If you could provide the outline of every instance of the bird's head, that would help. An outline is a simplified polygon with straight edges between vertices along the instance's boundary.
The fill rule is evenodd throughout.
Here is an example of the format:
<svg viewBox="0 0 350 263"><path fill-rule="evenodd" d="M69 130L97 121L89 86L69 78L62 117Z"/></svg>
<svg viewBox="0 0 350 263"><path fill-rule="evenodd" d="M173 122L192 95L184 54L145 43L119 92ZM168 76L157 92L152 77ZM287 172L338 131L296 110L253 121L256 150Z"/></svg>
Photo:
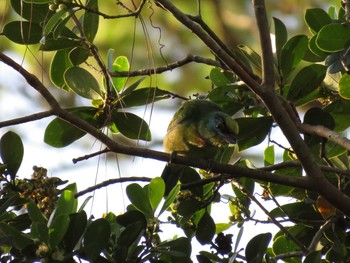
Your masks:
<svg viewBox="0 0 350 263"><path fill-rule="evenodd" d="M207 115L207 118L203 119L199 127L199 132L203 138L206 138L212 145L217 146L222 146L232 144L236 144L237 140L237 136L239 131L239 128L237 122L224 112L219 111L215 111Z"/></svg>

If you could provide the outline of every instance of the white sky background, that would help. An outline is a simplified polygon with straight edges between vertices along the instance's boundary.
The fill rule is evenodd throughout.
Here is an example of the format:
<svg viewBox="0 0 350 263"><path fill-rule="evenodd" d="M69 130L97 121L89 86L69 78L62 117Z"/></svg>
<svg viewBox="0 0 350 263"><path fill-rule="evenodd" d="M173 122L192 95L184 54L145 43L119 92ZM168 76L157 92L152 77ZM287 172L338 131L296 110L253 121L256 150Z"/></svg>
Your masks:
<svg viewBox="0 0 350 263"><path fill-rule="evenodd" d="M103 156L93 158L73 165L72 159L100 150L101 144L88 136L84 137L84 144L89 147L82 147L82 142L76 142L67 147L58 149L48 146L43 142L44 132L46 127L53 117L37 121L0 129L0 137L9 130L13 130L22 138L24 145L24 158L20 169L18 173L20 177L30 178L33 171L31 167L35 165L47 168L49 176L59 177L63 180L69 180L69 183L77 182L79 191L100 182L113 178L135 176L153 177L160 176L165 163L149 159L135 158L123 159L120 163L120 176L116 161L106 161ZM23 78L19 76L16 72L4 64L0 62L0 121L7 120L47 110L46 106L39 105L38 94L33 88L27 85ZM125 207L129 203L127 197L123 196L126 185L115 184L97 191L94 198L86 208L87 214L91 211L96 219L104 213L111 211L117 215L125 211ZM153 139L163 140L169 122L174 112L161 110L156 107L161 103L176 103L171 101L156 102L151 121L151 129ZM271 225L256 225L249 223L244 225L243 239L239 248L244 248L249 239L258 234L271 231L276 232L276 228ZM229 210L227 204L223 203L212 206L212 215L216 223L228 222ZM174 227L169 231L169 225L165 225L166 233L161 234L162 240L177 235L183 236L183 231ZM268 145L265 141L262 147L255 147L242 154L262 155L258 159L262 160L263 149ZM263 219L267 218L256 205L252 205L256 210L256 218ZM225 233L233 233L233 246L238 232L238 227L232 227ZM287 141L278 134L274 134L273 138L280 143L287 146ZM221 193L233 195L230 184L221 189ZM202 249L198 244L193 249L193 256ZM80 205L89 194L79 197ZM276 156L280 155L281 151L275 146ZM23 95L22 89L26 90L27 97ZM160 145L154 150L163 150ZM269 206L268 202L262 201L264 205ZM143 114L141 110L138 114L141 118ZM149 114L144 118L148 122ZM162 220L166 221L166 213ZM140 142L141 147L144 142Z"/></svg>

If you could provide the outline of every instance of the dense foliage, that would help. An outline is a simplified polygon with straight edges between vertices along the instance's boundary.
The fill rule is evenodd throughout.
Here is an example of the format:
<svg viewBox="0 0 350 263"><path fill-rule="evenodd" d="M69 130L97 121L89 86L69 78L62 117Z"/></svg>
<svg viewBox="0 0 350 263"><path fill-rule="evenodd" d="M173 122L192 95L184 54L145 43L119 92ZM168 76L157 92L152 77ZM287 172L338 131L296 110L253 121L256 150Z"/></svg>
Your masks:
<svg viewBox="0 0 350 263"><path fill-rule="evenodd" d="M305 21L310 33L290 36L283 20L267 15L263 0L253 1L260 41L255 40L254 49L244 44L228 46L207 23L201 9L206 7L200 0L186 7L179 1L166 0L110 2L110 7L122 11L116 15L101 9L102 1L88 0L84 3L79 0L10 0L10 12L16 12L18 16L5 24L0 37L20 45L38 47L41 53L53 52L48 72L51 84L65 94L73 93L91 101L91 106L82 105L66 108L53 96L52 87L46 87L40 79L0 51L0 61L21 74L49 105L48 111L12 120L0 121L1 128L56 115L45 130L44 142L53 147L67 147L88 133L106 146L105 150L84 157L79 161L109 152L150 158L187 166L179 184L165 195L166 186L160 174L148 179L139 178L148 184L130 183L125 190L130 203L125 213L117 216L111 212L100 218L88 218L84 208L89 198L78 208L77 198L82 195L74 182L67 183L47 176L45 168L35 167L32 179L20 179L17 174L22 161L24 148L21 137L11 131L4 133L0 141L0 170L2 183L0 205L0 236L1 262L78 262L83 259L92 262L222 262L275 262L280 259L286 262L348 262L350 253L349 141L343 135L350 124L350 78L349 74L350 52L350 3L343 1L343 6L331 7L327 10L316 7L305 11ZM249 159L241 158L233 164L228 164L234 150L230 147L221 163L181 157L113 141L107 133L120 134L131 140L152 141L151 131L146 120L131 112L131 109L175 97L183 97L164 87L145 84L145 77L177 69L191 62L210 66L208 73L212 88L205 98L220 105L229 115L236 115L239 126L238 149L242 152L267 140L269 144L261 158L263 167L255 167ZM144 13L159 23L161 32L171 34L174 17L185 31L187 27L193 34L189 37L202 40L206 51L198 56L192 54L161 67L133 70L128 55L117 56L111 47L105 55L100 54L100 43L95 41L102 18L114 21L132 17L143 22ZM280 229L274 236L269 232L257 235L243 230L235 237L230 232L233 227L242 228L249 221L274 225ZM217 223L210 209L221 201L225 201L231 214L226 223ZM172 240L162 240L158 233L167 231L167 225L159 219L166 214L169 223L183 230L183 235L174 236ZM273 130L280 130L291 146L281 146L271 136ZM210 249L202 250L197 256L191 253L194 238L202 245L211 244ZM266 218L255 218L251 208L253 202L266 214ZM248 235L250 240L243 251L237 249L243 235ZM284 151L280 163L276 163L275 147L282 147ZM222 195L221 189L223 185L232 185L232 195ZM267 208L262 200L272 200L275 206ZM289 203L280 205L279 197L288 197ZM270 33L274 35L272 52ZM262 199L255 198L257 194L262 194Z"/></svg>

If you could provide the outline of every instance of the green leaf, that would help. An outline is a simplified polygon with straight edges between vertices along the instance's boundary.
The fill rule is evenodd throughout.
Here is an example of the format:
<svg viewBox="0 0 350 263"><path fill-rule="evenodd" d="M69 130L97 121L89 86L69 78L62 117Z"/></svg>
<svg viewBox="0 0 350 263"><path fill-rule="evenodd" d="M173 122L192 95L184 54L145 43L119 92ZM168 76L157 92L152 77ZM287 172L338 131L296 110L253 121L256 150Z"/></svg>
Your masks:
<svg viewBox="0 0 350 263"><path fill-rule="evenodd" d="M215 234L216 228L215 223L211 216L206 211L200 220L197 226L196 233L196 238L201 245L207 244L211 243L213 238Z"/></svg>
<svg viewBox="0 0 350 263"><path fill-rule="evenodd" d="M86 212L82 210L78 213L74 213L69 215L69 225L68 229L67 229L64 237L64 241L67 251L73 251L77 244L80 240L82 236L86 229L87 223L87 217Z"/></svg>
<svg viewBox="0 0 350 263"><path fill-rule="evenodd" d="M151 206L154 212L156 210L164 195L165 191L165 184L162 178L158 177L152 179L148 187L148 195Z"/></svg>
<svg viewBox="0 0 350 263"><path fill-rule="evenodd" d="M23 0L24 2L36 4L46 4L52 2L52 0Z"/></svg>
<svg viewBox="0 0 350 263"><path fill-rule="evenodd" d="M98 83L94 77L93 75L86 70L82 68L78 67L72 67L65 71L64 77L66 85L79 95L85 98L92 99L101 99L102 97L101 91Z"/></svg>
<svg viewBox="0 0 350 263"><path fill-rule="evenodd" d="M47 35L53 31L54 27L60 22L62 17L66 14L67 10L65 9L57 12L49 19L45 25L44 30L44 35Z"/></svg>
<svg viewBox="0 0 350 263"><path fill-rule="evenodd" d="M238 146L241 151L256 145L262 142L266 137L270 130L272 126L273 120L268 117L261 117L259 118L241 118L235 119L238 123L240 130L238 136Z"/></svg>
<svg viewBox="0 0 350 263"><path fill-rule="evenodd" d="M69 190L64 190L57 201L54 212L52 214L48 224L50 228L52 223L53 224L56 219L62 215L68 215L72 213L75 213L77 209L77 200L74 195L74 192L73 192Z"/></svg>
<svg viewBox="0 0 350 263"><path fill-rule="evenodd" d="M312 92L319 87L326 75L327 67L322 65L316 64L311 65L307 66L300 70L297 74L292 81L287 97L288 100L293 101L303 98L308 95Z"/></svg>
<svg viewBox="0 0 350 263"><path fill-rule="evenodd" d="M328 53L325 52L318 47L316 43L317 35L313 35L309 40L309 45L308 43L309 49L312 53L318 57L323 60L328 56Z"/></svg>
<svg viewBox="0 0 350 263"><path fill-rule="evenodd" d="M85 135L86 133L82 131L74 126L56 117L46 128L44 138L44 142L51 146L61 148L59 147L64 147L79 139ZM91 107L79 107L75 108L69 109L69 112L82 119L86 121L97 128L101 127L103 120L101 116L97 116L98 109Z"/></svg>
<svg viewBox="0 0 350 263"><path fill-rule="evenodd" d="M316 43L320 49L326 52L333 52L340 51L350 46L350 28L345 25L341 24L337 24L333 23L325 26L319 31L316 41Z"/></svg>
<svg viewBox="0 0 350 263"><path fill-rule="evenodd" d="M51 17L54 13L53 11L49 10L49 5L35 4L35 1L25 1L11 0L11 5L14 11L17 11L15 12L26 20L39 24L45 21Z"/></svg>
<svg viewBox="0 0 350 263"><path fill-rule="evenodd" d="M62 240L64 237L69 227L70 222L70 218L68 214L60 214L59 216L55 216L55 217L49 228L49 240L48 245L50 249L55 249Z"/></svg>
<svg viewBox="0 0 350 263"><path fill-rule="evenodd" d="M77 66L85 62L88 58L90 54L90 51L87 49L83 47L77 47L73 49L69 52L69 58L72 64L76 66Z"/></svg>
<svg viewBox="0 0 350 263"><path fill-rule="evenodd" d="M172 188L170 192L167 196L161 209L159 213L159 216L171 205L177 196L180 191L181 187L182 186L178 184L173 188Z"/></svg>
<svg viewBox="0 0 350 263"><path fill-rule="evenodd" d="M188 259L189 260L191 255L191 242L188 238L184 237L182 237L169 241L161 242L158 246L163 255L169 255L171 259L167 259L165 262L191 262L191 261L184 261L184 259ZM179 261L179 257L180 258L182 259Z"/></svg>
<svg viewBox="0 0 350 263"><path fill-rule="evenodd" d="M299 246L295 244L292 240L283 235L280 236L274 240L274 242L272 246L273 251L275 255L278 255L282 253L288 253L298 251L300 250ZM300 260L299 262L301 262Z"/></svg>
<svg viewBox="0 0 350 263"><path fill-rule="evenodd" d="M329 15L323 9L319 8L313 8L311 9L307 9L305 15L305 21L309 28L311 32L312 33L316 33L320 31L324 26L330 24L332 21Z"/></svg>
<svg viewBox="0 0 350 263"><path fill-rule="evenodd" d="M20 137L15 133L11 131L9 131L3 135L0 140L0 156L4 164L6 164L6 170L9 175L10 175L12 180L14 179L21 164L23 159L24 149L22 141Z"/></svg>
<svg viewBox="0 0 350 263"><path fill-rule="evenodd" d="M30 245L34 243L33 242L32 240L10 225L6 223L2 222L0 222L0 240L2 241L1 245L3 246L6 245L11 246L19 250L21 250Z"/></svg>
<svg viewBox="0 0 350 263"><path fill-rule="evenodd" d="M288 36L286 27L285 26L283 22L279 19L275 17L273 17L275 32L275 39L276 53L278 61L278 65L282 64L281 63L281 52L283 47L287 41Z"/></svg>
<svg viewBox="0 0 350 263"><path fill-rule="evenodd" d="M285 78L287 78L290 74L297 66L304 57L307 51L308 47L308 40L307 36L303 35L297 35L288 40L286 44L283 47L281 53L281 70L284 77Z"/></svg>
<svg viewBox="0 0 350 263"><path fill-rule="evenodd" d="M6 24L3 29L3 34L10 40L18 44L28 45L35 44L39 43L42 38L42 29L39 24L33 23L26 21L13 21Z"/></svg>
<svg viewBox="0 0 350 263"><path fill-rule="evenodd" d="M265 166L272 165L275 163L275 154L274 145L270 145L272 146L269 146L265 149L264 154L264 164Z"/></svg>
<svg viewBox="0 0 350 263"><path fill-rule="evenodd" d="M335 128L333 129L337 132L341 132L347 129L350 125L350 117L349 119L350 113L350 101L341 99L340 100L336 100L330 104L326 106L323 110L327 112L332 115L333 118L335 123Z"/></svg>
<svg viewBox="0 0 350 263"><path fill-rule="evenodd" d="M234 114L244 107L244 105L241 98L241 94L238 93L242 90L242 86L238 85L235 85L231 84L233 85L224 86L215 88L209 92L208 97L209 100L217 104L222 107L222 108L227 114L232 115Z"/></svg>
<svg viewBox="0 0 350 263"><path fill-rule="evenodd" d="M350 75L348 74L343 74L339 82L339 94L343 99L350 100Z"/></svg>
<svg viewBox="0 0 350 263"><path fill-rule="evenodd" d="M112 66L114 72L125 72L129 71L130 67L127 57L123 56L120 56L116 58ZM125 86L127 79L127 77L113 77L113 83L115 90L119 92L122 91Z"/></svg>
<svg viewBox="0 0 350 263"><path fill-rule="evenodd" d="M314 251L312 252L306 256L303 262L304 263L317 263L322 262L322 255L321 251Z"/></svg>
<svg viewBox="0 0 350 263"><path fill-rule="evenodd" d="M47 244L48 244L49 240L49 231L47 226L46 223L45 223L38 221L32 221L31 230L31 236L36 239Z"/></svg>
<svg viewBox="0 0 350 263"><path fill-rule="evenodd" d="M262 262L263 258L265 254L269 244L272 237L271 233L264 233L256 236L251 239L248 243L246 247L245 253L247 262L254 263Z"/></svg>
<svg viewBox="0 0 350 263"><path fill-rule="evenodd" d="M113 123L118 131L126 137L130 139L150 141L151 139L151 132L148 125L143 119L132 113L124 112L113 112L112 119Z"/></svg>
<svg viewBox="0 0 350 263"><path fill-rule="evenodd" d="M178 207L178 214L184 217L184 218L188 218L190 217L196 212L202 209L203 205L203 203L198 200L194 199L186 199L181 202Z"/></svg>
<svg viewBox="0 0 350 263"><path fill-rule="evenodd" d="M68 49L64 49L62 50L58 50L53 57L51 62L50 69L50 78L53 84L57 87L63 89L63 88L68 89L68 88L65 83L64 78L64 72L69 68L73 66L70 59L69 58L69 54L70 50Z"/></svg>
<svg viewBox="0 0 350 263"><path fill-rule="evenodd" d="M247 46L243 45L238 45L238 48L250 63L250 64L255 70L257 72L261 74L262 70L261 62L261 58L260 55L253 50Z"/></svg>
<svg viewBox="0 0 350 263"><path fill-rule="evenodd" d="M87 229L86 233L85 233L83 241L84 243L83 250L86 256L90 262L94 262L95 260L100 254L107 246L110 238L110 227L109 222L105 219L103 217L92 222Z"/></svg>
<svg viewBox="0 0 350 263"><path fill-rule="evenodd" d="M40 222L45 224L45 225L47 224L47 220L43 213L41 212L36 203L33 203L35 202L31 200L31 201L27 203L27 210L30 218L32 222Z"/></svg>
<svg viewBox="0 0 350 263"><path fill-rule="evenodd" d="M126 191L128 197L131 202L137 209L143 213L144 213L147 218L153 218L153 212L152 207L149 200L148 195L145 191L139 184L134 183L127 186Z"/></svg>
<svg viewBox="0 0 350 263"><path fill-rule="evenodd" d="M128 225L122 232L119 237L118 241L118 245L128 247L132 245L132 243L139 239L141 236L145 231L145 227L146 227L144 223L140 221L136 221Z"/></svg>
<svg viewBox="0 0 350 263"><path fill-rule="evenodd" d="M149 88L143 88L132 91L131 93L125 96L123 96L121 101L121 103L119 98L112 103L117 104L118 109L119 108L127 107L128 108L140 106L155 102L160 100L167 99L171 97L170 93L167 91L156 88L151 87ZM124 92L128 92L127 88Z"/></svg>
<svg viewBox="0 0 350 263"><path fill-rule="evenodd" d="M284 218L287 215L293 215L293 218L303 220L323 220L323 219L319 213L315 211L312 205L313 204L308 204L304 202L296 202L294 203L286 204L276 208L271 211L270 212L271 216L273 216L277 218L280 217Z"/></svg>
<svg viewBox="0 0 350 263"><path fill-rule="evenodd" d="M228 85L229 85L235 82L235 80L232 75L232 74L225 71L219 68L213 68L210 72L210 79L215 86L218 87L222 87Z"/></svg>
<svg viewBox="0 0 350 263"><path fill-rule="evenodd" d="M82 22L83 27L83 31L86 38L90 43L93 43L93 41L97 33L99 25L99 15L95 12L89 11L92 10L97 11L98 11L98 0L88 0L85 6L90 10L87 10L86 10L83 16L83 24Z"/></svg>

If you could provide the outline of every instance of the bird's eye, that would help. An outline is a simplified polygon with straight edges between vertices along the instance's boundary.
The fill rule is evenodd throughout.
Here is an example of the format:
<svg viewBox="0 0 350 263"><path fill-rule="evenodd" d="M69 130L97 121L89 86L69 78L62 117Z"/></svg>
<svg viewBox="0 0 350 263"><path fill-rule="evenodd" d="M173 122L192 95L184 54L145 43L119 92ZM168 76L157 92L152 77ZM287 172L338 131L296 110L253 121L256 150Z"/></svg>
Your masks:
<svg viewBox="0 0 350 263"><path fill-rule="evenodd" d="M215 125L216 128L221 130L222 129L226 126L225 125L222 119L217 119L216 126Z"/></svg>

